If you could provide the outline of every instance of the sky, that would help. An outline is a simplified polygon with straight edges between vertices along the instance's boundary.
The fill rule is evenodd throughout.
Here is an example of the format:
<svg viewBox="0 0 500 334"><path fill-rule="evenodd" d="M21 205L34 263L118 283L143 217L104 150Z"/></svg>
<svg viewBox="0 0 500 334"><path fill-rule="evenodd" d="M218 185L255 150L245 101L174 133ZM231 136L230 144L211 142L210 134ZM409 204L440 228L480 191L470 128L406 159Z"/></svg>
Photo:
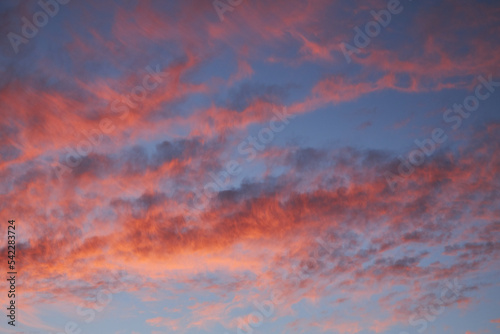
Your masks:
<svg viewBox="0 0 500 334"><path fill-rule="evenodd" d="M2 266L0 333L76 334L303 334L479 334L500 333L500 109L500 3L495 0L273 0L39 0L0 0L0 209ZM15 297L9 297L8 244L15 239ZM6 310L15 301L15 322ZM15 238L10 238L10 226L15 226Z"/></svg>

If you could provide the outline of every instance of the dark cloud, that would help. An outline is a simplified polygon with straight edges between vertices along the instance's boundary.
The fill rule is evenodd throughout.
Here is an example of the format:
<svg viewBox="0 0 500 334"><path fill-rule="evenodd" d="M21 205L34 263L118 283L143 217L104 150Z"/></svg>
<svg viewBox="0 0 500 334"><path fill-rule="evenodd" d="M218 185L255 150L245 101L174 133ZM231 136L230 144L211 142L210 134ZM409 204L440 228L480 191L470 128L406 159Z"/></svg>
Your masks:
<svg viewBox="0 0 500 334"><path fill-rule="evenodd" d="M228 108L239 112L243 111L256 101L260 101L272 104L282 105L287 97L289 96L291 90L297 86L292 84L284 85L271 85L248 82L244 82L237 87L229 92L229 100L227 104Z"/></svg>

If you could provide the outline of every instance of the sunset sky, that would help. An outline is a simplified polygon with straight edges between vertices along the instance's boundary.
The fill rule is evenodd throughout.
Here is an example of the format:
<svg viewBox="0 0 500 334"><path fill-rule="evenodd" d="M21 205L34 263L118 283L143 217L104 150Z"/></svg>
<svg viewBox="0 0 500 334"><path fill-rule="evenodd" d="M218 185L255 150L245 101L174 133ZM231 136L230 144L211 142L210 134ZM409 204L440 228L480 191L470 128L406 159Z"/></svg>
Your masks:
<svg viewBox="0 0 500 334"><path fill-rule="evenodd" d="M8 281L0 285L0 333L51 334L418 334L500 334L500 4L499 0L107 0L0 0L0 171L1 271L7 276L7 220L16 220L17 312L15 328L7 323Z"/></svg>

